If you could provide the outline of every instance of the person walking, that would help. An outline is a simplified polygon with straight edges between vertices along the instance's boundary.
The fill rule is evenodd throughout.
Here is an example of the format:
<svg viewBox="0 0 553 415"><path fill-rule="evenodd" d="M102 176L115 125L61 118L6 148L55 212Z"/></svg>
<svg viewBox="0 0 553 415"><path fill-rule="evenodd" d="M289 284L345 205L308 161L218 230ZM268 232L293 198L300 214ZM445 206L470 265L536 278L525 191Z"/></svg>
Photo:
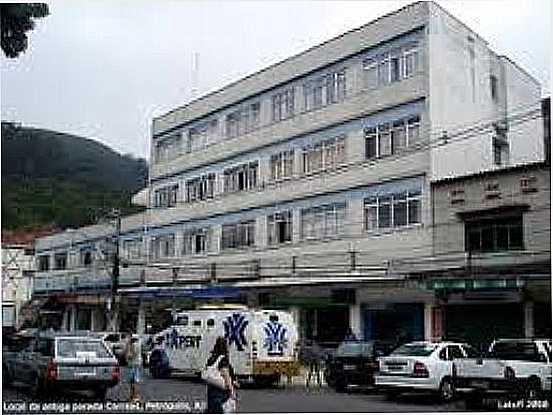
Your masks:
<svg viewBox="0 0 553 415"><path fill-rule="evenodd" d="M130 392L129 401L139 401L141 398L138 387L142 376L142 360L140 343L137 335L128 336L128 340L125 347L125 352L124 354L127 366L126 369L126 378L130 386Z"/></svg>
<svg viewBox="0 0 553 415"><path fill-rule="evenodd" d="M315 376L318 386L320 387L322 383L321 376L321 368L322 350L316 341L312 340L308 346L306 352L306 359L309 369L306 381L306 386L309 387L311 382L311 378Z"/></svg>
<svg viewBox="0 0 553 415"><path fill-rule="evenodd" d="M226 340L222 337L218 337L205 366L212 366L216 364L219 371L224 381L224 389L208 383L207 386L207 413L224 413L223 405L231 398L236 400L235 389L238 385L235 379L234 370L230 362L228 348Z"/></svg>

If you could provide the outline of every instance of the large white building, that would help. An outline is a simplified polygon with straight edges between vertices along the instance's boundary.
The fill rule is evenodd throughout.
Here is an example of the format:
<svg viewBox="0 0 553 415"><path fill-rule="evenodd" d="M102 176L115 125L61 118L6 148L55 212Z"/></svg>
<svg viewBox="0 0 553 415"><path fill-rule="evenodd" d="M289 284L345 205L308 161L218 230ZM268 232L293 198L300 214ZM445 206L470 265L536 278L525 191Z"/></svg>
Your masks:
<svg viewBox="0 0 553 415"><path fill-rule="evenodd" d="M144 306L159 298L170 298L230 287L250 304L288 307L296 312L304 336L324 341L338 341L349 327L368 338L392 338L403 332L417 339L439 336L432 322L438 308L436 294L399 265L407 258L433 258L435 245L431 182L531 163L544 159L539 83L512 61L491 51L485 40L433 2L417 2L224 87L153 120L148 211L122 219L121 252L130 265L121 269L119 294L138 308L140 326L144 326ZM36 284L37 295L68 290L98 292L109 289L111 278L101 250L114 228L97 225L37 241L39 272ZM104 325L102 306L109 296L98 296L97 301L75 298L63 319L67 328Z"/></svg>

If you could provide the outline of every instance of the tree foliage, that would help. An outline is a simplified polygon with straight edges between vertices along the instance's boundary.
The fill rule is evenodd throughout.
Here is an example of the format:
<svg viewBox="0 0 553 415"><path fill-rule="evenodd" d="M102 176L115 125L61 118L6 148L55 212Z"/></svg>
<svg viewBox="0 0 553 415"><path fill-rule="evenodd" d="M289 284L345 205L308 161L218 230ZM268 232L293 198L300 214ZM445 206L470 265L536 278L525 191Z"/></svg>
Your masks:
<svg viewBox="0 0 553 415"><path fill-rule="evenodd" d="M9 58L16 58L28 48L28 39L27 32L33 30L35 26L35 19L42 18L49 15L49 9L47 4L39 3L1 3L0 8L1 42L1 47L5 55Z"/></svg>
<svg viewBox="0 0 553 415"><path fill-rule="evenodd" d="M128 156L124 156L93 140L47 130L22 127L9 123L2 123L2 228L7 229L28 229L47 224L53 224L63 228L68 227L76 228L94 223L102 213L116 207L121 208L124 214L133 213L143 209L131 205L131 198L134 193L145 187L148 170L146 160Z"/></svg>

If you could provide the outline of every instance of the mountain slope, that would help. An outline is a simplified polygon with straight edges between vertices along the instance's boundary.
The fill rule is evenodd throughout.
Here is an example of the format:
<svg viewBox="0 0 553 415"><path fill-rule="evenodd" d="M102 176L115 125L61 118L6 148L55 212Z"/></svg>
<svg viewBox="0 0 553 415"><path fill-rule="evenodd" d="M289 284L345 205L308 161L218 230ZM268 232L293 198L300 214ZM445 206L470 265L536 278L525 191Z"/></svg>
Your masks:
<svg viewBox="0 0 553 415"><path fill-rule="evenodd" d="M125 214L140 210L140 208L131 206L130 199L133 194L145 186L147 175L147 164L145 160L119 154L108 147L93 140L48 130L17 126L9 123L2 123L2 229L31 228L47 224L63 227L78 227L93 223L100 216L111 208L120 207Z"/></svg>

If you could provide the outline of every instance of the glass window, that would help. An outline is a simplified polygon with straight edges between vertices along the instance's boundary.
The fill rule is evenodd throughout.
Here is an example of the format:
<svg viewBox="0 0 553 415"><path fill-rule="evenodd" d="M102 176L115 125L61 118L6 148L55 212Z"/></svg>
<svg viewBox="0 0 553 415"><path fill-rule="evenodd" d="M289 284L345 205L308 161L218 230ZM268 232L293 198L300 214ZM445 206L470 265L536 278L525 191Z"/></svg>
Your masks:
<svg viewBox="0 0 553 415"><path fill-rule="evenodd" d="M379 85L384 85L388 83L389 83L390 71L389 61L389 57L386 55L382 55L379 60L378 71L378 81Z"/></svg>
<svg viewBox="0 0 553 415"><path fill-rule="evenodd" d="M406 192L401 194L397 194L393 196L393 224L395 227L407 225L408 221L407 220L407 196Z"/></svg>
<svg viewBox="0 0 553 415"><path fill-rule="evenodd" d="M448 346L448 359L451 360L455 359L464 358L464 356L459 346Z"/></svg>
<svg viewBox="0 0 553 415"><path fill-rule="evenodd" d="M381 124L378 128L379 155L379 157L383 157L391 154L391 133L389 124Z"/></svg>
<svg viewBox="0 0 553 415"><path fill-rule="evenodd" d="M235 224L223 225L222 230L222 249L229 249L253 246L255 243L255 219L250 221L242 222Z"/></svg>
<svg viewBox="0 0 553 415"><path fill-rule="evenodd" d="M50 267L50 256L48 255L39 255L38 258L39 266L38 264L39 271L48 271Z"/></svg>
<svg viewBox="0 0 553 415"><path fill-rule="evenodd" d="M293 224L292 219L292 214L291 210L286 212L281 212L268 216L268 245L275 245L292 241L292 228Z"/></svg>
<svg viewBox="0 0 553 415"><path fill-rule="evenodd" d="M466 357L469 358L478 358L480 355L480 353L473 347L469 345L463 345L463 348L466 354Z"/></svg>
<svg viewBox="0 0 553 415"><path fill-rule="evenodd" d="M406 130L404 120L400 120L393 123L392 136L392 153L396 153L405 148L407 144L406 139Z"/></svg>
<svg viewBox="0 0 553 415"><path fill-rule="evenodd" d="M301 216L302 239L317 239L340 236L344 233L345 211L345 204L332 204L334 205L321 206L303 210Z"/></svg>
<svg viewBox="0 0 553 415"><path fill-rule="evenodd" d="M372 231L378 229L378 207L376 198L369 198L365 203L365 229L368 231Z"/></svg>
<svg viewBox="0 0 553 415"><path fill-rule="evenodd" d="M407 124L407 141L409 146L412 146L419 142L420 138L420 116L415 116L408 119Z"/></svg>
<svg viewBox="0 0 553 415"><path fill-rule="evenodd" d="M408 224L414 224L421 223L421 191L408 191Z"/></svg>
<svg viewBox="0 0 553 415"><path fill-rule="evenodd" d="M55 269L58 270L63 270L67 268L67 253L65 252L63 253L57 253L54 255L54 259Z"/></svg>
<svg viewBox="0 0 553 415"><path fill-rule="evenodd" d="M224 192L227 193L253 189L253 188L257 187L258 165L258 161L244 164L228 169L224 171Z"/></svg>
<svg viewBox="0 0 553 415"><path fill-rule="evenodd" d="M378 64L376 60L372 59L369 59L364 62L363 67L364 71L365 85L368 89L375 89L378 85Z"/></svg>
<svg viewBox="0 0 553 415"><path fill-rule="evenodd" d="M206 253L209 249L209 229L193 229L192 230L188 230L183 234L183 238L182 255L193 255L202 254Z"/></svg>
<svg viewBox="0 0 553 415"><path fill-rule="evenodd" d="M378 157L377 147L377 132L376 128L369 128L365 130L365 136L366 158L368 159L373 159Z"/></svg>
<svg viewBox="0 0 553 415"><path fill-rule="evenodd" d="M395 82L402 79L402 65L401 52L398 50L393 51L390 57L390 78L391 82Z"/></svg>
<svg viewBox="0 0 553 415"><path fill-rule="evenodd" d="M384 196L379 198L379 202L378 217L379 228L388 228L392 226L392 198L388 196Z"/></svg>
<svg viewBox="0 0 553 415"><path fill-rule="evenodd" d="M434 344L405 344L396 349L392 352L390 356L429 356L438 346Z"/></svg>
<svg viewBox="0 0 553 415"><path fill-rule="evenodd" d="M89 340L76 338L74 339L57 339L57 351L58 357L67 358L93 357L98 358L108 358L112 356L108 350L100 340Z"/></svg>
<svg viewBox="0 0 553 415"><path fill-rule="evenodd" d="M523 229L522 212L516 216L502 217L479 220L469 221L465 223L465 249L469 252L486 252L523 249Z"/></svg>
<svg viewBox="0 0 553 415"><path fill-rule="evenodd" d="M413 48L407 49L404 53L404 78L408 78L412 76L416 73L418 65L418 49L415 47L411 47Z"/></svg>

